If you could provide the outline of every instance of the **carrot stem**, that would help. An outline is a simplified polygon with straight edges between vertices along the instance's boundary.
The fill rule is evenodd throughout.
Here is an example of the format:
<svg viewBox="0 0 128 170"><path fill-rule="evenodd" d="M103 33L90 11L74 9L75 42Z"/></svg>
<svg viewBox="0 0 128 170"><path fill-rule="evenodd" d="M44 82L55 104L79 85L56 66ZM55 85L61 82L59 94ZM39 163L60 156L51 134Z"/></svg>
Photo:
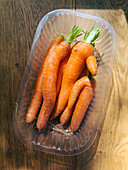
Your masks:
<svg viewBox="0 0 128 170"><path fill-rule="evenodd" d="M99 65L99 64L105 53L104 52L98 61L97 65Z"/></svg>
<svg viewBox="0 0 128 170"><path fill-rule="evenodd" d="M58 34L64 39L65 36L62 34Z"/></svg>
<svg viewBox="0 0 128 170"><path fill-rule="evenodd" d="M92 28L89 32L86 32L84 38L83 37L83 42L86 42L90 44L94 47L95 45L94 40L96 40L100 35L101 30L97 28L93 27ZM91 80L93 79L93 75L89 72L88 78ZM102 59L101 57L100 61Z"/></svg>
<svg viewBox="0 0 128 170"><path fill-rule="evenodd" d="M91 73L90 71L88 77L91 81L93 79L94 77Z"/></svg>
<svg viewBox="0 0 128 170"><path fill-rule="evenodd" d="M100 35L101 30L97 28L93 27L92 28L89 32L86 32L84 37L83 40L85 42L89 43L94 46L96 44L92 42L97 39Z"/></svg>
<svg viewBox="0 0 128 170"><path fill-rule="evenodd" d="M72 30L69 34L66 40L66 42L70 43L69 44L76 38L81 35L83 34L78 34L83 30L77 26L74 26Z"/></svg>

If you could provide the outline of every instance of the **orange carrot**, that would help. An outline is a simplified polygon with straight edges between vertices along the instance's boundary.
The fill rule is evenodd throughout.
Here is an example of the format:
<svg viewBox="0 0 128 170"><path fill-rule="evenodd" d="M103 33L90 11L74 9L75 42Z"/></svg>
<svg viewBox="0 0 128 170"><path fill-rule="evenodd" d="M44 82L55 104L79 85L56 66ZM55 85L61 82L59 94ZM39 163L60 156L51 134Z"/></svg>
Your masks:
<svg viewBox="0 0 128 170"><path fill-rule="evenodd" d="M85 85L89 87L91 87L91 80L86 76L82 77L81 79L77 80L72 89L70 93L69 99L68 102L68 109L71 109L76 101L77 98L80 92L83 88Z"/></svg>
<svg viewBox="0 0 128 170"><path fill-rule="evenodd" d="M72 50L71 53L70 57L66 66L62 81L61 89L59 95L57 99L57 101L52 114L51 119L53 119L57 117L65 108L67 104L70 93L71 90L75 82L79 76L81 72L82 71L85 64L86 60L88 57L93 55L93 46L91 45L93 41L99 36L100 32L100 30L99 29L93 30L93 29L88 33L86 33L84 38L82 42L77 43ZM90 42L91 44L89 44Z"/></svg>
<svg viewBox="0 0 128 170"><path fill-rule="evenodd" d="M90 72L93 76L95 76L97 72L97 64L96 57L94 56L89 56L86 60L87 67Z"/></svg>
<svg viewBox="0 0 128 170"><path fill-rule="evenodd" d="M79 96L75 107L71 121L70 127L72 132L76 131L79 127L81 123L87 109L92 99L94 92L94 90L96 86L96 82L94 79L90 82L92 82L92 86L91 87L87 86L84 87Z"/></svg>
<svg viewBox="0 0 128 170"><path fill-rule="evenodd" d="M58 70L57 83L57 90L56 88L57 92L57 96L60 90L62 79L65 69L66 65L70 55L66 55L68 56L63 60L61 62Z"/></svg>
<svg viewBox="0 0 128 170"><path fill-rule="evenodd" d="M61 124L63 125L67 123L70 118L71 115L73 110L73 107L69 109L68 106L67 106L61 115L60 120Z"/></svg>
<svg viewBox="0 0 128 170"><path fill-rule="evenodd" d="M57 96L60 90L61 85L63 76L66 66L68 60L70 56L70 51L69 53L65 59L61 61L58 72L57 81ZM72 50L73 46L78 42L75 41L70 44L70 46ZM87 72L88 71L84 69L82 73L82 75L85 75Z"/></svg>
<svg viewBox="0 0 128 170"><path fill-rule="evenodd" d="M37 127L39 130L43 129L46 125L52 111L55 103L56 97L56 86L57 76L59 65L61 61L62 60L66 57L70 50L70 43L78 36L81 31L81 28L75 26L67 38L66 41L63 41L58 45L54 48L54 50L49 53L47 57L44 65L43 74L43 85L42 83L44 101L43 105L39 114L39 116L37 120Z"/></svg>
<svg viewBox="0 0 128 170"><path fill-rule="evenodd" d="M37 128L40 130L44 128L47 123L49 117L54 106L56 98L56 88L57 74L59 66L60 61L67 56L68 52L70 49L70 44L65 41L62 42L54 48L54 50L50 53L49 54L46 59L43 71L43 93L44 101L43 105L39 114L39 116L37 120Z"/></svg>
<svg viewBox="0 0 128 170"><path fill-rule="evenodd" d="M37 113L41 104L43 95L42 92L42 77L44 65L44 63L48 55L54 48L54 47L64 40L64 36L61 34L59 35L58 35L53 39L46 52L43 58L40 68L36 83L33 95L31 101L31 102L26 115L26 122L30 123L31 122L35 119ZM36 49L35 56L43 55L42 54L42 53L40 49L41 47L40 48L42 41L40 37L37 48Z"/></svg>
<svg viewBox="0 0 128 170"><path fill-rule="evenodd" d="M67 106L61 115L60 120L60 121L62 125L66 124L69 120L71 116L73 110L73 106L72 108L68 108L68 106ZM79 77L79 79L85 76L88 76L89 72L86 66L85 64L85 66Z"/></svg>
<svg viewBox="0 0 128 170"><path fill-rule="evenodd" d="M83 88L85 85L89 87L91 87L91 80L86 76L83 77L75 82L75 83L71 91L68 102L68 105L61 115L60 120L61 123L63 124L67 123L70 118L70 116L71 116L74 105L80 92Z"/></svg>

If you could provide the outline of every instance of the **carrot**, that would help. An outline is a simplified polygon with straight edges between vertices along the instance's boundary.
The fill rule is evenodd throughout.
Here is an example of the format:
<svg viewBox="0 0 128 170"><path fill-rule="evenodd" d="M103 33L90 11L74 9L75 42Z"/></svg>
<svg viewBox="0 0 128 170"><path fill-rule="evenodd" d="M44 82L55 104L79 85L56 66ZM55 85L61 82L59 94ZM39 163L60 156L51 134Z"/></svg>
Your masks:
<svg viewBox="0 0 128 170"><path fill-rule="evenodd" d="M86 60L87 67L90 72L93 76L95 76L97 72L97 64L96 57L94 56L89 56Z"/></svg>
<svg viewBox="0 0 128 170"><path fill-rule="evenodd" d="M89 31L91 32L86 33L82 42L77 43L72 50L71 53L70 57L66 66L62 81L61 89L55 106L53 112L51 116L51 119L53 119L57 117L65 108L67 104L70 93L71 90L75 82L79 76L81 72L82 71L85 64L86 60L88 57L93 55L93 46L91 45L95 39L99 36L100 32L100 30L98 29L93 29Z"/></svg>
<svg viewBox="0 0 128 170"><path fill-rule="evenodd" d="M71 109L76 101L77 98L80 92L83 88L85 85L89 87L91 87L91 80L86 76L82 77L81 79L77 80L72 89L70 93L69 99L68 102L68 109Z"/></svg>
<svg viewBox="0 0 128 170"><path fill-rule="evenodd" d="M35 119L37 113L41 104L43 95L42 92L42 77L44 65L44 63L48 55L54 48L54 47L64 40L64 37L61 33L60 35L58 35L53 39L46 52L43 58L40 68L36 83L33 95L31 101L31 102L26 115L26 122L30 123L31 122ZM36 49L35 56L43 55L42 54L42 53L40 49L40 47L42 42L40 37L38 44L38 45Z"/></svg>
<svg viewBox="0 0 128 170"><path fill-rule="evenodd" d="M75 132L79 127L81 123L87 109L92 99L94 92L94 90L96 86L96 82L93 78L92 85L91 87L87 86L84 87L80 94L75 107L71 121L70 127L72 132Z"/></svg>
<svg viewBox="0 0 128 170"><path fill-rule="evenodd" d="M58 72L57 81L57 96L60 90L62 79L66 66L68 60L70 56L70 51L69 53L65 59L61 61ZM73 47L77 42L73 42L70 44L71 50ZM84 69L82 73L82 75L85 75L87 72L88 71Z"/></svg>
<svg viewBox="0 0 128 170"><path fill-rule="evenodd" d="M67 106L61 115L60 120L61 124L63 125L67 123L70 118L71 115L73 110L73 107L69 109L68 106Z"/></svg>
<svg viewBox="0 0 128 170"><path fill-rule="evenodd" d="M70 55L66 55L68 56L61 62L58 70L57 83L57 96L60 90L62 79L65 69L66 65Z"/></svg>
<svg viewBox="0 0 128 170"><path fill-rule="evenodd" d="M72 113L73 107L76 101L79 94L85 85L89 87L93 86L91 84L91 80L86 76L85 76L83 77L75 82L75 83L71 91L68 102L68 105L61 115L60 120L61 124L63 124L67 123L70 118L70 117Z"/></svg>
<svg viewBox="0 0 128 170"><path fill-rule="evenodd" d="M81 28L75 26L70 33L66 40L67 41L63 41L52 50L48 55L45 62L43 72L43 85L42 83L44 101L43 105L39 114L39 116L37 120L37 125L36 125L39 130L43 129L46 125L52 111L55 103L56 97L56 87L57 75L60 62L66 57L70 50L70 43L78 36L81 31Z"/></svg>

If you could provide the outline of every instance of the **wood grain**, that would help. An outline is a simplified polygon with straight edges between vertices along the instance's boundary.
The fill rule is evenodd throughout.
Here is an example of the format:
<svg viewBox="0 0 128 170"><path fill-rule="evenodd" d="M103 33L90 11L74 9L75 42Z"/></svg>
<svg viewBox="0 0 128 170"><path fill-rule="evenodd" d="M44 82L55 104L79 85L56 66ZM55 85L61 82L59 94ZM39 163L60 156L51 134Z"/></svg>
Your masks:
<svg viewBox="0 0 128 170"><path fill-rule="evenodd" d="M58 0L47 1L39 0L33 1L35 0L0 0L0 81L0 102L0 126L1 124L0 133L0 169L31 169L48 169L87 169L92 170L103 169L107 170L108 169L128 169L127 163L128 153L128 113L127 115L128 109L127 107L128 103L128 90L127 86L128 82L127 78L128 74L128 34L127 36L128 28L127 21L128 15L127 1L112 1L108 0L100 1L65 0L60 1ZM118 35L118 41L119 51L115 63L112 77L106 103L104 110L103 121L105 117L103 128L101 124L96 141L88 151L77 156L71 157L67 157L57 156L32 150L23 145L14 134L12 126L12 116L14 108L14 103L16 100L24 71L27 61L37 25L43 16L50 11L59 8L71 8L95 15L102 17L111 23L115 29Z"/></svg>
<svg viewBox="0 0 128 170"><path fill-rule="evenodd" d="M43 1L36 0L36 1L30 0L32 1L20 0L17 1L13 0L0 0L0 46L0 74L1 84L0 92L1 102L0 107L1 111L0 118L0 126L1 124L0 133L0 141L1 139L0 148L0 169L50 169L54 168L59 169L64 169L65 167L69 167L73 169L76 165L76 158L71 159L71 158L56 157L50 154L42 153L27 148L15 137L12 126L12 118L14 107L14 102L16 101L20 85L29 54L31 46L37 26L42 17L47 13L57 8L74 8L74 1L66 0L61 1L61 2L53 0Z"/></svg>
<svg viewBox="0 0 128 170"><path fill-rule="evenodd" d="M78 9L78 11L80 11L95 15L103 18L110 22L116 31L118 36L118 55L117 55L113 71L110 87L110 91L108 94L109 101L106 104L109 106L105 109L106 115L106 116L103 128L101 130L101 135L96 152L95 156L94 157L91 161L84 165L83 160L82 162L83 157L79 157L79 161L81 162L77 169L84 169L93 170L98 169L102 170L103 168L104 170L111 169L122 169L128 169L127 163L128 153L128 127L127 123L128 119L128 115L127 114L128 110L127 106L128 102L128 93L127 88L128 80L127 82L128 70L127 66L128 64L128 34L127 36L128 28L127 21L123 10L119 9L115 10L83 10Z"/></svg>

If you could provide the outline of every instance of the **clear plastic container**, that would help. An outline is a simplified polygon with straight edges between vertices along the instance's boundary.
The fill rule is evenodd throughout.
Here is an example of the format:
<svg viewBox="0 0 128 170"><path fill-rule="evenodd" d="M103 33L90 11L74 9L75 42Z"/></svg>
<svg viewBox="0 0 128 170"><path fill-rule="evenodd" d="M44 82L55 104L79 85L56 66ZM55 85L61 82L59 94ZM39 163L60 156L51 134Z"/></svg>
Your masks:
<svg viewBox="0 0 128 170"><path fill-rule="evenodd" d="M51 12L44 16L40 22L37 28L27 64L21 84L19 94L17 100L17 104L14 111L13 118L13 124L14 130L18 138L26 145L35 149L46 152L64 155L76 155L81 153L85 151L92 145L97 134L97 132L101 118L108 90L111 74L113 67L114 62L117 51L117 36L112 26L108 22L101 18L83 13L65 9L60 9ZM35 124L27 124L25 121L25 117L28 107L30 103L33 90L35 86L36 80L42 59L52 39L58 34L63 33L66 37L75 24L77 25L86 31L90 30L94 26L101 28L101 35L97 40L96 47L100 53L100 54L105 53L103 58L98 67L98 71L96 77L97 85L95 91L94 96L82 122L78 131L72 135L67 136L61 133L55 131L52 126L49 125L45 130L41 132L37 130ZM36 58L35 53L38 41L38 40L41 35L43 40L42 50L42 54L43 54L41 58ZM59 123L59 121L54 122L58 128L62 129L62 127ZM82 37L79 37L79 40L82 40Z"/></svg>

